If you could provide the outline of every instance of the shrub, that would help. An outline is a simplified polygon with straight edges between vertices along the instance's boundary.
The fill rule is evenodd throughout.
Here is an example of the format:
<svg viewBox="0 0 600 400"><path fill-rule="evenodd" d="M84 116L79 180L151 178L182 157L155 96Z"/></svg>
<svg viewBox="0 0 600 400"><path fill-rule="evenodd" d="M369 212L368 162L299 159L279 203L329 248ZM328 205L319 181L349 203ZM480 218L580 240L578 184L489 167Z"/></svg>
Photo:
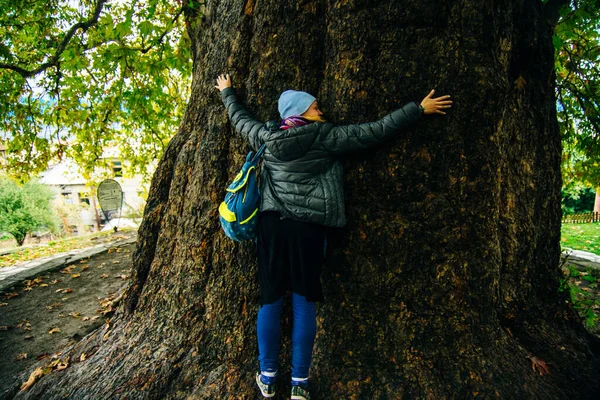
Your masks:
<svg viewBox="0 0 600 400"><path fill-rule="evenodd" d="M54 195L51 189L44 185L31 181L21 186L11 180L4 177L0 177L0 230L12 234L20 247L22 245L27 235L35 231L40 231L45 230L54 232L57 228L57 220L51 210L51 202Z"/></svg>

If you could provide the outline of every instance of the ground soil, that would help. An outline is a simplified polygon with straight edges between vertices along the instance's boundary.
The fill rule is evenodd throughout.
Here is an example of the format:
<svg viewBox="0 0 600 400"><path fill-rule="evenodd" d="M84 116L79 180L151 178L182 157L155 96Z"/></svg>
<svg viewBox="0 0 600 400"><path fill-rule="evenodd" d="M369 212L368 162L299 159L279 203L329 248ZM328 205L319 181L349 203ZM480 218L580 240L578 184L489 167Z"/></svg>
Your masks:
<svg viewBox="0 0 600 400"><path fill-rule="evenodd" d="M7 388L26 381L25 370L42 359L57 353L66 346L78 341L87 334L102 325L112 316L114 304L128 283L131 272L131 254L134 244L128 244L66 266L60 270L44 273L0 293L0 400Z"/></svg>
<svg viewBox="0 0 600 400"><path fill-rule="evenodd" d="M118 298L127 285L131 274L131 254L134 244L129 244L72 264L67 264L59 270L42 274L0 293L0 399L4 398L3 394L6 390L27 381L26 370L41 359L51 357L105 323L112 315L111 302ZM593 301L590 306L595 312L599 312L597 299L600 299L600 277L594 283L584 279L586 272L573 276L565 270L565 276L572 283L590 295ZM600 337L600 327L598 324L589 330ZM55 328L61 330L52 333Z"/></svg>

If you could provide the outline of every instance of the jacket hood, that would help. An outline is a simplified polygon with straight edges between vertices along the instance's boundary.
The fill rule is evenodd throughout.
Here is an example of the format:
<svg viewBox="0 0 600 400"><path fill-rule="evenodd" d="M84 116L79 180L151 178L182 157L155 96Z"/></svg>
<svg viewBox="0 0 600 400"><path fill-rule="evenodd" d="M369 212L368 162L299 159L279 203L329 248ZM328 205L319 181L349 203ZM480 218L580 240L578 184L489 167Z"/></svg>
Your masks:
<svg viewBox="0 0 600 400"><path fill-rule="evenodd" d="M280 124L276 121L268 121L265 125L265 129L263 138L267 148L272 155L276 158L283 161L289 161L297 159L305 155L307 151L311 148L317 137L320 131L321 123L311 123L304 126L292 128L285 130L280 129Z"/></svg>

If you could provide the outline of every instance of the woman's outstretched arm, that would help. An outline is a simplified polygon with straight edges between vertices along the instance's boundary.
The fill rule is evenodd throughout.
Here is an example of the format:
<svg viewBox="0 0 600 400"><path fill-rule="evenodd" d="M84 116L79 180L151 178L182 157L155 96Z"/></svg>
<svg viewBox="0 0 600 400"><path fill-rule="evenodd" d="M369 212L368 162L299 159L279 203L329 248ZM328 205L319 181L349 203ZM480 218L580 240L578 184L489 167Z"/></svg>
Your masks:
<svg viewBox="0 0 600 400"><path fill-rule="evenodd" d="M423 115L436 114L446 114L442 110L451 107L452 101L448 100L449 95L433 98L434 89L423 100L419 106L415 102L411 102L376 121L367 123L349 125L335 126L328 130L324 130L325 136L321 138L321 143L329 152L340 155L354 151L371 147L385 142L396 136L400 132L414 125Z"/></svg>
<svg viewBox="0 0 600 400"><path fill-rule="evenodd" d="M216 88L220 90L221 94L221 98L225 106L230 120L236 131L240 133L244 139L248 141L254 150L258 150L261 145L258 135L259 130L264 124L263 122L256 120L253 116L239 101L232 86L230 76L227 74L218 76Z"/></svg>

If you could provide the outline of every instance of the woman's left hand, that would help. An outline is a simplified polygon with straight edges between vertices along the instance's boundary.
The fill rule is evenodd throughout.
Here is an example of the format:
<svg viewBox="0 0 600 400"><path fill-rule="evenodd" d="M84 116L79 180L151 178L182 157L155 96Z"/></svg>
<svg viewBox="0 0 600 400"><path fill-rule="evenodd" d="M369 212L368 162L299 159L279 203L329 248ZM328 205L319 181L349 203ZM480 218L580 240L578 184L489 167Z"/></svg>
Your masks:
<svg viewBox="0 0 600 400"><path fill-rule="evenodd" d="M446 109L451 107L452 101L446 99L450 98L450 95L441 96L437 98L431 98L436 90L432 90L423 100L420 105L424 108L424 114L440 114L444 115L447 114L441 110Z"/></svg>
<svg viewBox="0 0 600 400"><path fill-rule="evenodd" d="M230 75L228 74L221 74L217 79L217 85L214 87L221 91L225 89L225 88L232 87Z"/></svg>

